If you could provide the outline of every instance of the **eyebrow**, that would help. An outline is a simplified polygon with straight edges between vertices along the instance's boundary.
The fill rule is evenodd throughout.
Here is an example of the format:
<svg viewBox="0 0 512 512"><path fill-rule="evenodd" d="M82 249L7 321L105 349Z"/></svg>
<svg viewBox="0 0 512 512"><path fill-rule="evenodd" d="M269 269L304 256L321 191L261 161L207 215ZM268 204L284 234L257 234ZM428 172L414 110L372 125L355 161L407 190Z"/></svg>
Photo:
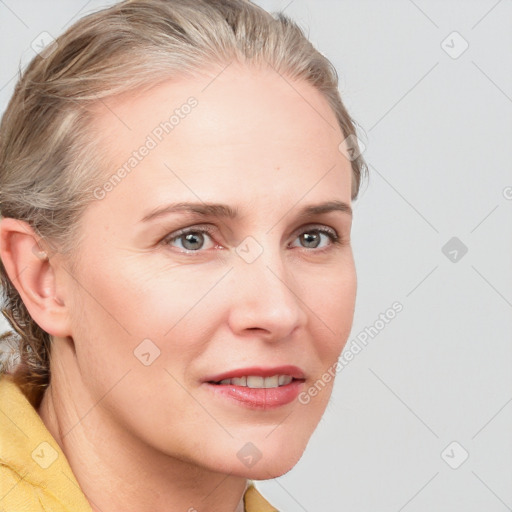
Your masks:
<svg viewBox="0 0 512 512"><path fill-rule="evenodd" d="M228 205L215 203L202 203L179 202L156 208L145 215L140 222L147 222L166 215L179 212L190 213L205 217L214 217L234 219L239 216L239 210ZM352 216L352 209L349 204L338 200L332 200L319 204L306 206L299 210L298 218L302 218L338 211L345 213Z"/></svg>

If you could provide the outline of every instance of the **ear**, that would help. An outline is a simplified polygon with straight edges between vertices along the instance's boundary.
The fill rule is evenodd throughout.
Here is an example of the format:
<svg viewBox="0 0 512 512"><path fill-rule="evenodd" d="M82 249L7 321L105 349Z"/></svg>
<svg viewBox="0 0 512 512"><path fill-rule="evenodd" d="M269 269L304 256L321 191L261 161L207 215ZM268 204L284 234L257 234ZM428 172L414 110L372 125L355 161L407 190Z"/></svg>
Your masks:
<svg viewBox="0 0 512 512"><path fill-rule="evenodd" d="M43 330L56 337L65 337L70 336L68 311L64 302L59 298L56 280L56 272L58 268L57 254L44 249L41 238L28 223L17 219L9 218L3 218L0 222L0 257L8 276L20 295L22 300L30 315Z"/></svg>

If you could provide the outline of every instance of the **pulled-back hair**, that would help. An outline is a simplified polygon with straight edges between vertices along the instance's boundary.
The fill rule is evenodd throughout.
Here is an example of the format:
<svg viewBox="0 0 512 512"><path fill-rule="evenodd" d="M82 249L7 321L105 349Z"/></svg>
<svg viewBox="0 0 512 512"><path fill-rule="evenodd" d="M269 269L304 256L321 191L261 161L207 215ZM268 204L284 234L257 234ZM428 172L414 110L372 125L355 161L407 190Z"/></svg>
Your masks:
<svg viewBox="0 0 512 512"><path fill-rule="evenodd" d="M299 27L282 13L272 15L247 0L128 0L82 18L32 61L20 78L0 124L0 216L23 220L33 228L46 251L72 255L78 246L78 222L88 204L94 200L93 191L104 175L107 156L90 129L95 107L106 97L152 86L169 79L197 74L215 64L224 66L235 60L243 63L268 65L285 78L308 82L323 94L334 112L344 137L355 140L355 127L340 98L336 71L330 62L313 47ZM2 311L15 332L7 338L17 337L20 363L15 365L0 364L0 373L8 371L36 407L50 381L50 360L51 336L39 327L29 314L18 292L0 262L0 277L4 302ZM366 167L362 156L352 159L352 198L356 199Z"/></svg>

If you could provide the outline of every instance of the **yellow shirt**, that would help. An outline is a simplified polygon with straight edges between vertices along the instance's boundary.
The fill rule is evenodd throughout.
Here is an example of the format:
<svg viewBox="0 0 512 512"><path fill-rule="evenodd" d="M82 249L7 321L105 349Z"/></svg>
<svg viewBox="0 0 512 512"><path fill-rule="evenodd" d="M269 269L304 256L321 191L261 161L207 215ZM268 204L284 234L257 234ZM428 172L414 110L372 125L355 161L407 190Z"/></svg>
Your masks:
<svg viewBox="0 0 512 512"><path fill-rule="evenodd" d="M37 412L17 385L12 382L8 376L0 375L0 512L93 512L76 479L62 450L46 427ZM265 500L251 482L244 495L245 512L279 512Z"/></svg>

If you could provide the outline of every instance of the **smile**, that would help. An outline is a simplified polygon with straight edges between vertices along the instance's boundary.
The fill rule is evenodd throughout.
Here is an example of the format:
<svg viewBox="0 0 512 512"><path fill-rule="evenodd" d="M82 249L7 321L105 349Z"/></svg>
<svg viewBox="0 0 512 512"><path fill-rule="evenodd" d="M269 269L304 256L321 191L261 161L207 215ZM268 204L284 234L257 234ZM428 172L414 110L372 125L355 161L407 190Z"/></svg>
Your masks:
<svg viewBox="0 0 512 512"><path fill-rule="evenodd" d="M219 385L232 385L245 387L259 389L264 389L275 388L287 385L291 383L293 379L293 377L289 375L276 375L268 377L250 375L248 376L244 376L237 378L232 378L224 379L216 383Z"/></svg>
<svg viewBox="0 0 512 512"><path fill-rule="evenodd" d="M283 366L242 368L227 371L223 373L209 376L203 381L210 393L224 404L246 407L252 409L266 410L278 408L294 402L305 384L306 375L299 367L292 365L281 365Z"/></svg>

